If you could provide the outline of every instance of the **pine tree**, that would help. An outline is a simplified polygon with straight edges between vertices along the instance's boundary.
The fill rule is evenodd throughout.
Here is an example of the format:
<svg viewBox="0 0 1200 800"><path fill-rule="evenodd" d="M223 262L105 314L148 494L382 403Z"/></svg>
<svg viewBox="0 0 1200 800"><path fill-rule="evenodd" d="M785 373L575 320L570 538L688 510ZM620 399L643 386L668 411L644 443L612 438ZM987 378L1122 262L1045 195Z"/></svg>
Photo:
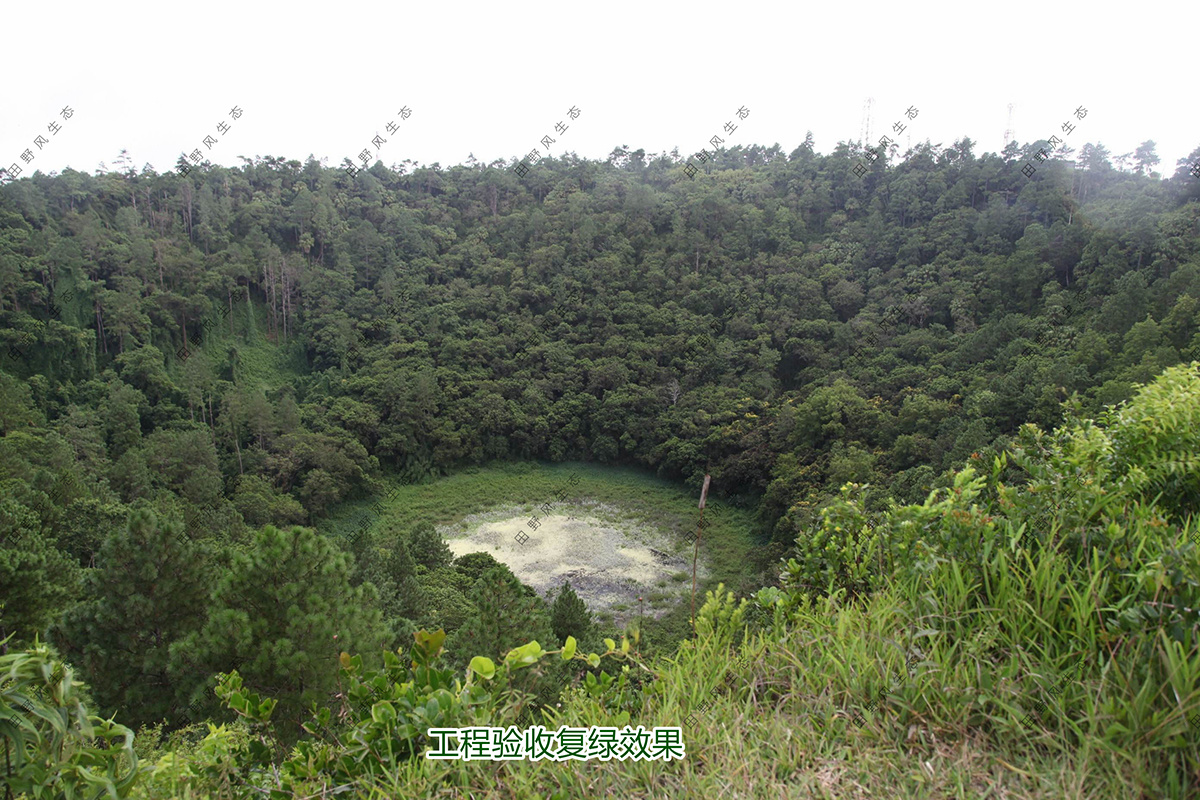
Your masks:
<svg viewBox="0 0 1200 800"><path fill-rule="evenodd" d="M89 600L70 611L63 626L63 652L86 670L95 699L110 713L120 710L122 719L135 726L163 720L182 722L183 700L209 676L205 672L170 670L170 647L202 626L213 580L211 568L199 547L188 538L180 522L160 522L150 510L138 510L131 515L126 530L111 534L101 547L97 569L91 571L86 582Z"/></svg>
<svg viewBox="0 0 1200 800"><path fill-rule="evenodd" d="M433 524L425 521L414 526L409 532L408 539L410 553L415 561L430 571L449 566L452 562L454 557L450 549Z"/></svg>
<svg viewBox="0 0 1200 800"><path fill-rule="evenodd" d="M584 601L573 591L568 580L562 587L551 609L551 625L554 633L560 641L565 641L567 636L573 636L578 640L582 640L590 633L592 624L591 616Z"/></svg>
<svg viewBox="0 0 1200 800"><path fill-rule="evenodd" d="M77 597L80 574L78 565L42 532L37 513L14 499L0 500L0 643L13 633L14 639L0 645L0 653L33 641L58 614L59 610Z"/></svg>
<svg viewBox="0 0 1200 800"><path fill-rule="evenodd" d="M478 612L463 624L448 641L447 650L464 663L473 656L480 655L495 659L501 658L513 648L536 640L544 649L552 650L561 646L551 628L549 615L544 601L534 593L532 597L506 566L500 565L483 573L468 595ZM556 658L527 670L520 670L513 678L512 688L531 695L535 704L545 706L557 698L568 679L570 665Z"/></svg>
<svg viewBox="0 0 1200 800"><path fill-rule="evenodd" d="M508 650L536 639L546 650L557 646L544 602L537 598L528 596L519 580L503 565L484 572L467 596L478 609L477 615L467 621L455 634L453 651L460 658L482 655L493 658L502 657Z"/></svg>
<svg viewBox="0 0 1200 800"><path fill-rule="evenodd" d="M386 589L384 593L384 609L389 617L402 617L406 619L416 619L423 609L422 593L416 577L416 564L411 554L408 542L402 537L397 537L394 541L387 557L383 564Z"/></svg>
<svg viewBox="0 0 1200 800"><path fill-rule="evenodd" d="M473 583L478 580L489 571L498 567L504 567L494 557L485 552L472 552L459 557L454 562L454 569L468 578Z"/></svg>
<svg viewBox="0 0 1200 800"><path fill-rule="evenodd" d="M285 532L268 525L259 532L249 553L233 552L229 569L213 594L213 610L203 630L177 649L181 658L193 658L209 672L238 670L248 688L279 701L272 718L277 735L285 745L297 740L313 702L324 704L337 687L339 653L345 651L373 659L391 638L380 617L377 591L369 583L352 589L349 582L350 560L333 542L308 528L294 527Z"/></svg>

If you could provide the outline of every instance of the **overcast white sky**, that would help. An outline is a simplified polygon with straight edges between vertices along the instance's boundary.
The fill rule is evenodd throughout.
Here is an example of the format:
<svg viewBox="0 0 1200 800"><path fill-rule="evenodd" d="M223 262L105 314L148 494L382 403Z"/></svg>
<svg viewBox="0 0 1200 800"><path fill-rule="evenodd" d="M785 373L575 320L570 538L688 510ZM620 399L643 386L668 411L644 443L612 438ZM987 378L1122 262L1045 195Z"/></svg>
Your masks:
<svg viewBox="0 0 1200 800"><path fill-rule="evenodd" d="M948 146L965 134L978 143L976 153L1001 150L1010 102L1019 143L1059 135L1070 148L1101 141L1115 156L1155 139L1165 176L1200 143L1200 112L1191 97L1200 3L1156 0L1120 7L1120 17L1083 3L854 2L809 6L791 1L571 6L549 2L304 4L120 2L100 4L69 1L8 7L0 16L6 29L0 63L7 77L0 129L0 166L54 172L68 166L91 173L127 148L136 165L170 170L180 152L200 148L213 163L240 166L239 155L327 159L332 166L369 148L386 165L407 160L445 165L521 157L552 135L550 154L605 158L616 146L693 154L720 133L726 146L779 143L789 153L811 129L819 152L860 136L865 100L873 96L873 141L914 106L920 111L897 140L902 149L926 139ZM1068 138L1059 127L1068 120L1077 125ZM236 122L228 116L235 104L245 112ZM377 133L388 141L377 150L370 142ZM396 116L403 105L413 110L407 121ZM721 132L727 121L739 126L731 136ZM1088 110L1082 121L1072 115L1080 104ZM582 112L573 122L566 113L574 105ZM218 141L209 150L201 142L210 134Z"/></svg>

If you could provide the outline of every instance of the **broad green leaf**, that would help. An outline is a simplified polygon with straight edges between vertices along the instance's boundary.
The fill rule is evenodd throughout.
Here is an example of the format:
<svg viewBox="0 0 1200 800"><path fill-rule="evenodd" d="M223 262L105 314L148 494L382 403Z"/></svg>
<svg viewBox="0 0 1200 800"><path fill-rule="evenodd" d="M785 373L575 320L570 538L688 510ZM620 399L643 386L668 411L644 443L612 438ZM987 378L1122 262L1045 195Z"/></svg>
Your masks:
<svg viewBox="0 0 1200 800"><path fill-rule="evenodd" d="M387 724L393 722L396 718L396 712L394 706L388 701L381 701L373 705L371 712L371 716L374 722L381 724Z"/></svg>
<svg viewBox="0 0 1200 800"><path fill-rule="evenodd" d="M496 667L491 659L480 656L472 657L469 667L471 671L486 679L493 679Z"/></svg>
<svg viewBox="0 0 1200 800"><path fill-rule="evenodd" d="M446 637L445 631L441 629L435 632L430 632L423 629L413 633L418 646L423 650L429 660L437 656L441 650Z"/></svg>
<svg viewBox="0 0 1200 800"><path fill-rule="evenodd" d="M506 657L506 662L510 664L515 668L520 668L532 665L538 661L545 652L541 647L539 643L535 640L521 647L510 650Z"/></svg>
<svg viewBox="0 0 1200 800"><path fill-rule="evenodd" d="M568 636L562 652L562 657L563 661L572 659L577 649L577 644L576 639L572 636Z"/></svg>

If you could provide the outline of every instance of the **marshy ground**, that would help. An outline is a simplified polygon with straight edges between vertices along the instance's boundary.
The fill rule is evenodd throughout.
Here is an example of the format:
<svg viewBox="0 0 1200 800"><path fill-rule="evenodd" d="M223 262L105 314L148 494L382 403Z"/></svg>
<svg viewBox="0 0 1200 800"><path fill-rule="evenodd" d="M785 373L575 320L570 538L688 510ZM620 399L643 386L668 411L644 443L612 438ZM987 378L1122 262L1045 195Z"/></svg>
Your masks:
<svg viewBox="0 0 1200 800"><path fill-rule="evenodd" d="M684 487L641 470L576 463L550 464L525 462L466 468L456 474L416 484L398 485L386 480L374 497L347 504L330 520L329 533L349 537L364 516L373 525L401 530L422 520L434 523L456 556L471 552L486 552L507 565L521 581L544 595L568 580L600 621L621 625L634 617L661 618L691 595L693 538L697 528L699 488ZM749 513L710 497L697 568L697 597L721 581L731 588L743 581L762 585L751 564L754 523ZM382 513L369 508L384 495ZM541 523L535 530L526 525L535 514ZM519 531L530 537L521 545L515 537ZM548 515L539 506L554 501Z"/></svg>
<svg viewBox="0 0 1200 800"><path fill-rule="evenodd" d="M548 516L541 516L534 507L509 506L466 517L459 524L439 527L455 557L472 552L486 552L507 566L524 583L534 588L544 597L567 581L595 613L611 612L615 621L621 622L638 615L658 617L665 613L673 600L687 597L691 587L692 550L674 536L667 535L649 524L628 519L617 506L584 500ZM708 572L701 562L697 568L698 580L707 577ZM538 525L534 530L527 524L536 513ZM519 533L529 537L520 542Z"/></svg>

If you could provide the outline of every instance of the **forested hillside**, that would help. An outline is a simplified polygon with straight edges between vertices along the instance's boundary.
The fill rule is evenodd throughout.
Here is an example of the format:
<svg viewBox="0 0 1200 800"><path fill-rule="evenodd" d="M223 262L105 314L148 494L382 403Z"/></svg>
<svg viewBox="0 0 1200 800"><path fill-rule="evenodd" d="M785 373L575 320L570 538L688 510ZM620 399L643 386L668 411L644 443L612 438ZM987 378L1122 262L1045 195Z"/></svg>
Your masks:
<svg viewBox="0 0 1200 800"><path fill-rule="evenodd" d="M377 761L372 737L394 737L420 756L419 718L427 701L466 725L554 708L562 689L632 656L588 627L586 608L567 592L551 608L493 559L452 558L429 518L401 531L385 522L363 537L329 536L331 515L396 483L412 484L498 461L577 461L641 467L693 488L711 473L714 496L754 511L752 578L730 589L754 599L745 621L769 650L834 608L872 620L883 604L915 604L897 618L981 610L1018 619L1060 575L1085 596L1102 578L1088 551L1099 533L1123 570L1156 557L1158 594L1129 578L1095 590L1094 618L1045 612L1120 665L1153 656L1142 685L1124 674L1117 697L1138 698L1137 724L1169 727L1197 712L1194 546L1186 543L1199 495L1194 362L1200 358L1200 180L1187 172L1199 149L1167 181L1150 176L1152 142L1133 172L1115 168L1102 145L1082 147L1079 168L1053 160L1026 178L1020 166L1039 144L976 156L971 140L917 148L856 178L857 144L818 155L810 140L798 149L732 147L689 181L677 157L618 148L605 162L546 158L521 179L504 163L340 170L272 157L190 171L38 174L0 188L0 648L12 687L37 684L45 702L116 716L160 759L158 737L209 718L240 721L187 757L216 764L192 796L233 796L258 779L231 765L283 763L297 797L398 764L395 751ZM576 686L576 713L639 714L658 693L697 683L686 642L672 683L639 652L655 644L631 630L636 665L615 684ZM1178 795L1198 774L1194 744L1149 745L1114 711L1106 743L1137 766L1102 780L1145 789L1162 770ZM494 678L473 666L466 696L454 694L471 645L496 658L532 639L567 651L549 667L517 672L542 656L506 665L488 704L472 693ZM1046 531L1077 536L1042 569L1032 560L1022 589L996 588L1011 559L1043 545L1013 543L1039 514ZM1007 688L976 707L906 705L909 723L968 733L990 725ZM994 635L996 664L1067 652L1047 628L1017 648L1015 629ZM720 590L710 597L707 634L743 644ZM1158 624L1125 652L1105 627L1109 615ZM368 699L368 683L411 716L348 712L344 703ZM922 652L965 686L966 669L947 638ZM964 581L944 608L915 608L931 599L934 573ZM129 741L95 760L119 772L137 765ZM671 694L655 724L677 724L690 706ZM1188 675L1173 700L1138 688ZM1143 416L1106 411L1150 383L1132 404ZM174 796L161 770L146 796ZM1061 502L1034 508L1016 486ZM435 669L444 633L454 664ZM884 562L881 547L896 538L904 552Z"/></svg>

